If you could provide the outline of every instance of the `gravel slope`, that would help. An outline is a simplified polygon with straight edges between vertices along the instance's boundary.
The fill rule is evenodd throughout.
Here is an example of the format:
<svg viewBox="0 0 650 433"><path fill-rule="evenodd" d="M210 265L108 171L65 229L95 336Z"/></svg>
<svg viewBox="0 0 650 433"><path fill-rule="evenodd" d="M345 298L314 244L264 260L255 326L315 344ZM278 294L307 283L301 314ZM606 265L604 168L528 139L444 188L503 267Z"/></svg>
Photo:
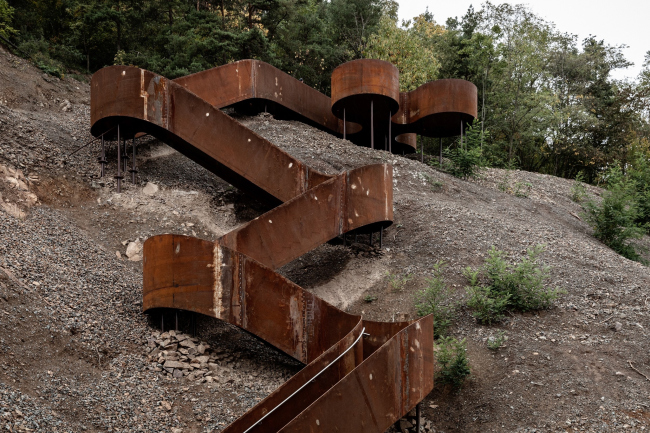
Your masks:
<svg viewBox="0 0 650 433"><path fill-rule="evenodd" d="M0 329L11 330L0 335L0 430L19 431L218 431L300 368L295 362L246 334L209 318L197 318L197 345L205 343L213 370L194 361L199 355L172 350L162 356L167 336L160 332L160 315L145 316L141 312L141 262L126 259L126 246L158 233L181 233L214 239L264 212L266 208L150 137L138 140L139 181L118 195L110 178L98 179L96 143L70 157L66 156L88 140L88 84L50 78L0 49L0 165L22 170L26 192L0 179L0 194L24 213L24 219L0 209ZM619 256L591 237L591 230L580 218L581 208L570 200L571 181L533 173L487 169L477 180L461 181L407 157L361 148L297 122L284 122L263 115L236 119L317 169L331 173L371 163L390 162L394 167L395 222L385 233L383 250L367 246L367 238L347 247L335 240L285 266L280 272L334 304L372 319L393 320L415 317L413 294L422 288L435 260L446 260L445 276L459 303L464 299L462 268L481 265L491 245L505 251L512 260L518 260L529 246L546 243L543 261L552 267L552 284L568 291L553 309L535 314L512 314L501 326L478 326L465 308L460 309L450 334L467 339L473 376L459 393L438 386L424 402L424 415L436 431L644 431L650 427L650 379L650 352L648 307L649 269ZM486 339L505 330L508 344L495 353L487 349ZM164 367L164 360L180 359L192 368L179 368L178 376ZM528 183L532 185L525 198L502 192ZM398 288L389 285L386 273L411 279ZM180 316L180 329L190 332L190 316ZM148 181L160 187L153 195L143 190ZM110 147L108 173L114 173L114 150ZM36 204L26 199L28 191L39 196ZM165 327L174 326L174 316L167 314Z"/></svg>

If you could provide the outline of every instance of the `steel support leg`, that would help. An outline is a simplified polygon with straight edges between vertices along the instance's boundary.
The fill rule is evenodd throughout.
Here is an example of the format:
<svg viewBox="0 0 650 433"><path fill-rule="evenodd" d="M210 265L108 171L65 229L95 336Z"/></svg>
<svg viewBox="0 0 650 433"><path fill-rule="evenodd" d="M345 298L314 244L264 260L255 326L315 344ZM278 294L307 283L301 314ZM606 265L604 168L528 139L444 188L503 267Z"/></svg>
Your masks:
<svg viewBox="0 0 650 433"><path fill-rule="evenodd" d="M103 135L102 134L101 141L101 152L100 157L97 162L99 162L101 167L100 176L101 177L103 178L105 174L106 159L105 154L105 140Z"/></svg>
<svg viewBox="0 0 650 433"><path fill-rule="evenodd" d="M389 119L388 138L388 150L392 155L392 116L389 110Z"/></svg>
<svg viewBox="0 0 650 433"><path fill-rule="evenodd" d="M135 184L136 178L137 169L136 166L136 148L135 137L133 138L132 147L132 168L130 171L131 173L132 183Z"/></svg>
<svg viewBox="0 0 650 433"><path fill-rule="evenodd" d="M374 149L374 109L373 100L371 100L370 120L371 143L371 148Z"/></svg>
<svg viewBox="0 0 650 433"><path fill-rule="evenodd" d="M461 119L460 138L460 144L461 150L463 147L463 123Z"/></svg>
<svg viewBox="0 0 650 433"><path fill-rule="evenodd" d="M117 181L117 192L121 194L121 181L123 177L122 175L121 168L121 160L122 162L121 153L121 142L120 127L118 123L117 130L117 149L118 153L117 158L117 175L115 178Z"/></svg>
<svg viewBox="0 0 650 433"><path fill-rule="evenodd" d="M424 137L421 137L421 161L423 164L424 158Z"/></svg>
<svg viewBox="0 0 650 433"><path fill-rule="evenodd" d="M128 154L127 149L126 138L124 137L123 136L122 141L123 148L122 152L123 166L122 164L123 170L125 174L127 172L128 162L127 164L128 158Z"/></svg>

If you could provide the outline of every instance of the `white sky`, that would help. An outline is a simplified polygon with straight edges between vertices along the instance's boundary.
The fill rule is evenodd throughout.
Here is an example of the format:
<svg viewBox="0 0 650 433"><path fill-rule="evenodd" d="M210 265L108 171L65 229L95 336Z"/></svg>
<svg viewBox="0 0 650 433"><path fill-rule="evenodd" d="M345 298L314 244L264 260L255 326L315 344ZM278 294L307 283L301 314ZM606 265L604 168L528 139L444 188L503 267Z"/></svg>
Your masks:
<svg viewBox="0 0 650 433"><path fill-rule="evenodd" d="M645 53L650 50L650 0L530 0L510 1L492 0L493 4L509 3L514 4L526 4L534 13L548 21L555 23L557 30L578 35L579 43L591 34L611 45L626 45L630 47L623 50L625 57L636 65L625 69L614 71L612 75L619 80L628 77L634 79L638 76L642 66ZM399 19L409 19L424 12L427 6L437 23L444 24L449 17L462 17L472 4L475 10L480 10L483 0L476 1L464 0L397 0L399 4Z"/></svg>

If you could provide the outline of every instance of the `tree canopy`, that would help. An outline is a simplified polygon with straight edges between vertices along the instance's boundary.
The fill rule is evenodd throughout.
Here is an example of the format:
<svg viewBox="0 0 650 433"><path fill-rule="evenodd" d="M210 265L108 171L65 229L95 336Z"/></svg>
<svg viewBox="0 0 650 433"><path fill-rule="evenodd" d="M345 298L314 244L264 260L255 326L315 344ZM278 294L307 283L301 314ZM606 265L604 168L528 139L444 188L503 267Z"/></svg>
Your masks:
<svg viewBox="0 0 650 433"><path fill-rule="evenodd" d="M399 68L401 91L409 91L428 81L443 78L462 78L475 83L478 89L478 107L482 152L490 165L507 166L572 178L581 173L592 183L616 163L624 170L642 155L648 159L650 132L650 51L637 81L614 80L611 72L629 65L622 52L623 46L613 46L594 35L580 41L522 5L484 3L480 9L469 8L465 15L439 23L428 10L408 21L398 22L396 1L389 0L0 0L0 36L18 47L48 73L91 72L111 64L131 64L174 78L246 58L264 60L323 92L329 93L331 71L341 63L358 58L375 58L390 61ZM437 140L423 140L426 146L437 146Z"/></svg>

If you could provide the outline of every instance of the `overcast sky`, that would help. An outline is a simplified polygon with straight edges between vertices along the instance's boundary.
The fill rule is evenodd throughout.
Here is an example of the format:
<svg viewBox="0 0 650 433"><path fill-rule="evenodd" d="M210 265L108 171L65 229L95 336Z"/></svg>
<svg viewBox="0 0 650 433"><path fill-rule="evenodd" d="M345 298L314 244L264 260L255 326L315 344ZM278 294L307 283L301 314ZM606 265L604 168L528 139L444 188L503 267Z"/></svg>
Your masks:
<svg viewBox="0 0 650 433"><path fill-rule="evenodd" d="M508 1L492 0L493 4L509 3L514 4L526 4L535 13L545 19L554 23L559 31L577 34L580 41L591 34L611 45L626 45L630 47L623 50L625 57L636 65L625 69L614 71L613 76L620 79L627 77L636 78L642 66L645 53L650 50L650 0L544 0ZM399 19L409 19L424 12L427 6L437 23L444 24L449 17L462 17L471 4L478 11L484 1L452 0L397 0L399 4Z"/></svg>

